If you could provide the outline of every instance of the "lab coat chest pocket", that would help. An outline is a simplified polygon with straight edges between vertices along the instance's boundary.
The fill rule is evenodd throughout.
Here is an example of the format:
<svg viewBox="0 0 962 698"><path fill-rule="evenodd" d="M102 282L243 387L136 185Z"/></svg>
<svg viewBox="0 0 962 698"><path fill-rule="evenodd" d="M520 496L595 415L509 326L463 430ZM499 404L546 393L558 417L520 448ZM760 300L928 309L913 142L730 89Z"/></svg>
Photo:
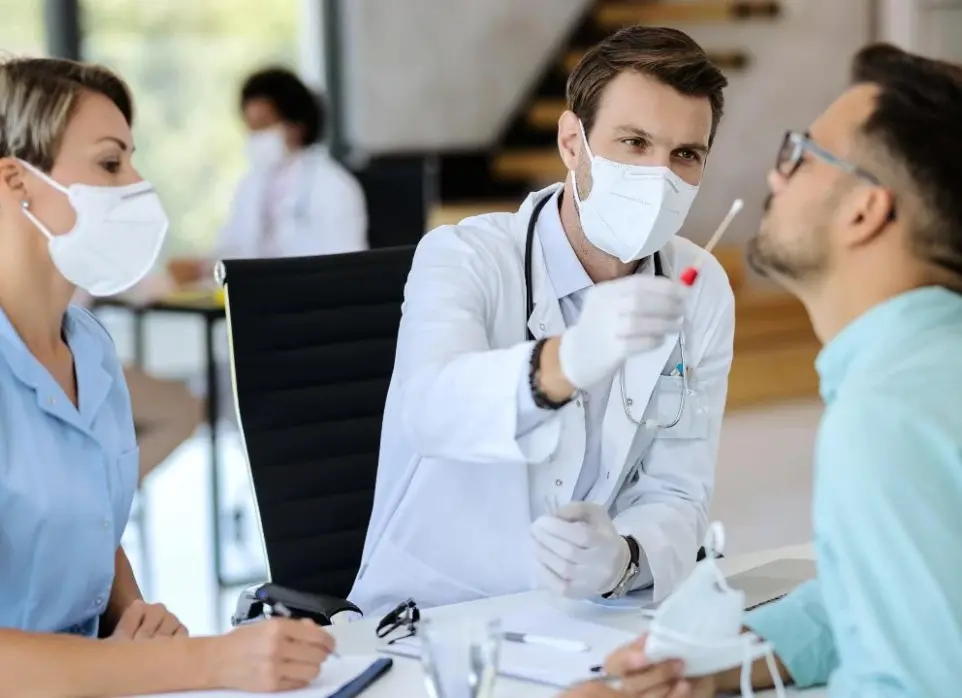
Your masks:
<svg viewBox="0 0 962 698"><path fill-rule="evenodd" d="M662 375L658 379L645 417L663 425L672 425L677 418L678 422L669 428L658 430L657 438L678 439L703 439L708 437L710 423L705 392L696 381L689 380L686 391L683 377L675 375Z"/></svg>

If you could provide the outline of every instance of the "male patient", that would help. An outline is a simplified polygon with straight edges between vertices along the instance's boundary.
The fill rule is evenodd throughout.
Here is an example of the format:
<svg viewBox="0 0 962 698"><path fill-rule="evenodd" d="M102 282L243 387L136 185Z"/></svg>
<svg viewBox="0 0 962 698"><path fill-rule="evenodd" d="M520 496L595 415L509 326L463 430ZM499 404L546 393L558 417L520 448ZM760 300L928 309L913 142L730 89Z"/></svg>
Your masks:
<svg viewBox="0 0 962 698"><path fill-rule="evenodd" d="M752 266L782 283L804 302L824 347L817 362L826 409L817 439L813 515L818 578L782 600L749 614L746 625L774 646L784 678L801 687L828 683L829 696L941 697L959 695L959 662L962 648L962 387L962 69L880 45L864 48L853 61L853 85L804 133L788 133L769 181L772 193L761 229L747 249ZM677 679L680 669L668 663L627 671L645 665L641 643L610 658L609 670L631 675L625 692L638 696L712 696L717 691L738 690L737 672L690 683ZM755 666L756 687L771 686L767 667Z"/></svg>

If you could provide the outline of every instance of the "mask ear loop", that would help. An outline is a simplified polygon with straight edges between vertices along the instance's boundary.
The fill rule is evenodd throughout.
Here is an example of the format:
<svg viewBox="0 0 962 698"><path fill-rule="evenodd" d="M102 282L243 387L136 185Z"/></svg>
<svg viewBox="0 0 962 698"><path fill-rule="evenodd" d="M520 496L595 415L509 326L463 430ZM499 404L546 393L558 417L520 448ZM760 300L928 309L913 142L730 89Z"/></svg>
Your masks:
<svg viewBox="0 0 962 698"><path fill-rule="evenodd" d="M720 522L716 521L710 524L703 544L705 549L706 554L705 561L710 560L716 579L716 584L719 590L725 592L731 591L726 581L724 576L719 569L715 560L720 556L724 549L725 543L724 527Z"/></svg>

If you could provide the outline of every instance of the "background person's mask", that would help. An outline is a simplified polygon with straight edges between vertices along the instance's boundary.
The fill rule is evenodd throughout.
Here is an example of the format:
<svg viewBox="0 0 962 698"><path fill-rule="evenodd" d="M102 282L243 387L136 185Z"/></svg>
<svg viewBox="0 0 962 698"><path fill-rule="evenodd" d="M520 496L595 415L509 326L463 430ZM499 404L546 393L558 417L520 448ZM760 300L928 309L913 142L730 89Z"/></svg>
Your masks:
<svg viewBox="0 0 962 698"><path fill-rule="evenodd" d="M253 132L249 135L246 142L245 151L248 161L253 169L271 169L281 164L287 155L287 148L283 130L280 126Z"/></svg>
<svg viewBox="0 0 962 698"><path fill-rule="evenodd" d="M22 212L48 240L48 248L54 265L69 282L95 296L111 296L127 290L143 278L154 264L162 246L169 224L158 195L151 184L145 181L130 185L113 187L76 184L65 187L29 163L20 162L51 186L65 194L76 213L76 222L70 231L56 236L25 205Z"/></svg>
<svg viewBox="0 0 962 698"><path fill-rule="evenodd" d="M698 186L688 184L667 167L622 164L592 154L583 125L579 122L585 150L590 159L591 175L591 191L586 199L581 199L575 172L571 171L575 201L585 236L591 244L625 263L642 259L660 250L679 231L698 192Z"/></svg>
<svg viewBox="0 0 962 698"><path fill-rule="evenodd" d="M705 545L708 556L697 565L689 577L663 602L654 615L645 646L645 654L653 662L678 659L684 662L686 677L695 678L742 666L741 689L743 696L752 696L751 679L751 665L757 658L766 657L778 697L783 698L784 688L775 665L772 647L753 634L741 632L743 621L745 597L744 592L730 589L714 560L723 545L723 529L718 522L712 524Z"/></svg>

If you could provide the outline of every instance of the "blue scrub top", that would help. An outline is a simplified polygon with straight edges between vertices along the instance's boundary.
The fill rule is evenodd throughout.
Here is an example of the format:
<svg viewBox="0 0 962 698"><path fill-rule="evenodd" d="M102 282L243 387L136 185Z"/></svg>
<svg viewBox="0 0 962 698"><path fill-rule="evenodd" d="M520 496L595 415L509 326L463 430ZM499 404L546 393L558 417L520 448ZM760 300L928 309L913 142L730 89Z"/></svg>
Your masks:
<svg viewBox="0 0 962 698"><path fill-rule="evenodd" d="M962 655L962 416L962 296L940 288L923 288L893 298L855 320L825 347L817 362L826 407L816 444L813 518L818 577L784 599L750 613L746 625L771 643L799 687L828 683L830 698L937 698L960 695L959 662Z"/></svg>
<svg viewBox="0 0 962 698"><path fill-rule="evenodd" d="M106 608L114 577L115 555L125 529L138 479L138 455L128 391L110 334L88 311L71 306L64 317L64 335L74 357L79 406L75 408L56 381L28 350L4 313L0 309L0 591L0 627L45 632L68 632L96 636L99 616Z"/></svg>

